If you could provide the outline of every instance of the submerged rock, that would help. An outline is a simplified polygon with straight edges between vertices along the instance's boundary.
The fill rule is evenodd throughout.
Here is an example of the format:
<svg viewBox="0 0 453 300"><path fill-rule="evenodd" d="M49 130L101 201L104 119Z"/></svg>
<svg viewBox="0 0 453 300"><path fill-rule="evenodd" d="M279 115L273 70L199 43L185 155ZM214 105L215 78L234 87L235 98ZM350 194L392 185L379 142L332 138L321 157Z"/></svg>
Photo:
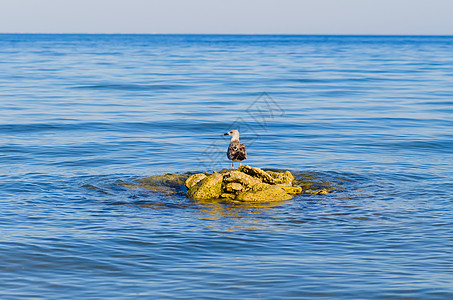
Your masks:
<svg viewBox="0 0 453 300"><path fill-rule="evenodd" d="M140 179L138 179L139 182L144 183L151 183L156 184L156 183L168 185L183 185L187 179L190 175L191 174L185 173L181 174L172 174L156 175Z"/></svg>
<svg viewBox="0 0 453 300"><path fill-rule="evenodd" d="M191 174L189 173L184 173L180 174L172 174L156 175L145 178L137 179L138 183L121 183L120 185L125 188L132 189L139 189L163 193L168 196L173 194L180 193L184 183Z"/></svg>
<svg viewBox="0 0 453 300"><path fill-rule="evenodd" d="M130 189L140 189L149 191L162 193L164 195L169 196L178 193L177 189L173 187L164 185L146 184L120 184L124 187Z"/></svg>
<svg viewBox="0 0 453 300"><path fill-rule="evenodd" d="M303 191L302 187L298 186L290 186L282 185L278 184L279 187L287 193L293 195L302 193Z"/></svg>

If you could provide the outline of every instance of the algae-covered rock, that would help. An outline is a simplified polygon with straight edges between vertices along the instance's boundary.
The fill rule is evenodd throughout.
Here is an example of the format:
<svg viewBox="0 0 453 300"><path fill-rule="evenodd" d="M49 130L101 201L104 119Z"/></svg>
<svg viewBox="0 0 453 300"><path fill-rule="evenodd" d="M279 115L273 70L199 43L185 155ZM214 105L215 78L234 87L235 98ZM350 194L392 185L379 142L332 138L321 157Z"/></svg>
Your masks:
<svg viewBox="0 0 453 300"><path fill-rule="evenodd" d="M232 193L222 193L220 196L220 198L223 198L232 200L236 198L236 194Z"/></svg>
<svg viewBox="0 0 453 300"><path fill-rule="evenodd" d="M292 174L288 171L283 172L265 171L259 168L254 167L248 166L240 166L238 170L253 177L261 180L262 182L272 184L279 184L287 186L291 186L295 178Z"/></svg>
<svg viewBox="0 0 453 300"><path fill-rule="evenodd" d="M328 189L318 189L316 190L310 189L304 191L305 193L314 194L322 195L326 195L330 192L329 191ZM331 188L330 190L332 190Z"/></svg>
<svg viewBox="0 0 453 300"><path fill-rule="evenodd" d="M139 182L144 183L162 183L168 185L181 185L185 184L186 179L191 175L187 173L182 173L184 174L172 174L156 175L140 179L138 179Z"/></svg>
<svg viewBox="0 0 453 300"><path fill-rule="evenodd" d="M185 186L189 189L203 179L207 177L206 176L204 173L198 173L189 177L185 182Z"/></svg>
<svg viewBox="0 0 453 300"><path fill-rule="evenodd" d="M302 187L298 186L288 186L281 184L283 185L278 184L279 187L283 189L286 193L293 195L294 195L302 193Z"/></svg>
<svg viewBox="0 0 453 300"><path fill-rule="evenodd" d="M129 184L123 183L122 186L129 189L144 189L157 192L162 192L168 195L176 193L176 191L174 187L164 185L156 184Z"/></svg>
<svg viewBox="0 0 453 300"><path fill-rule="evenodd" d="M223 198L240 201L264 202L281 201L292 199L291 195L302 193L302 188L298 186L292 186L295 177L288 171L284 172L265 171L259 168L248 166L241 166L236 170L228 170L224 169L220 173L214 172L206 177L202 173L191 176L186 182L188 188L187 197L197 200L204 200L216 198ZM196 180L200 180L197 184Z"/></svg>
<svg viewBox="0 0 453 300"><path fill-rule="evenodd" d="M213 174L208 176L200 181L189 189L186 195L190 198L196 200L205 200L215 198L219 198L222 193L222 189L223 177L225 175L219 174Z"/></svg>
<svg viewBox="0 0 453 300"><path fill-rule="evenodd" d="M244 186L240 183L236 182L230 182L225 184L224 190L229 193L236 193L240 192L244 190Z"/></svg>
<svg viewBox="0 0 453 300"><path fill-rule="evenodd" d="M274 181L272 182L275 184L291 187L294 180L296 178L290 173L292 172L286 171L283 173L274 172L270 171L265 171L267 172L272 176Z"/></svg>
<svg viewBox="0 0 453 300"><path fill-rule="evenodd" d="M238 169L238 171L249 175L263 182L268 183L274 183L274 179L270 174L265 171L264 171L259 168L253 167L247 165L245 166L240 166Z"/></svg>
<svg viewBox="0 0 453 300"><path fill-rule="evenodd" d="M271 186L270 184L264 183L259 183L255 185L251 188L252 193L253 192L262 191L270 188Z"/></svg>
<svg viewBox="0 0 453 300"><path fill-rule="evenodd" d="M145 189L150 191L166 193L164 194L167 195L174 194L180 191L182 186L186 180L190 175L189 173L184 173L180 174L172 174L156 175L144 178L138 179L138 183L121 183L122 186L129 189Z"/></svg>
<svg viewBox="0 0 453 300"><path fill-rule="evenodd" d="M249 189L256 184L261 182L260 178L255 178L249 175L244 173L237 170L234 170L224 174L224 182L229 183L233 182L238 183L245 187L247 189Z"/></svg>
<svg viewBox="0 0 453 300"><path fill-rule="evenodd" d="M271 185L263 183L264 184L257 184L255 189L255 185L250 191L241 193L235 199L239 201L250 202L262 202L279 201L283 201L288 200L292 198L292 196L288 194L280 187L275 185Z"/></svg>

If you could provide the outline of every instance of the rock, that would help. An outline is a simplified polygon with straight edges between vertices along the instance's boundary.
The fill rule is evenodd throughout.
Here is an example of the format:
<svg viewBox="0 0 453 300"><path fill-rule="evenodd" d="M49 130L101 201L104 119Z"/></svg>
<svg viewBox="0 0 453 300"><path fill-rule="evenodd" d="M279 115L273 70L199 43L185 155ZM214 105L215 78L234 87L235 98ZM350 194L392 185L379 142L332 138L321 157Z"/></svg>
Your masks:
<svg viewBox="0 0 453 300"><path fill-rule="evenodd" d="M236 194L230 193L222 193L220 196L220 198L224 198L229 199L231 200L236 198Z"/></svg>
<svg viewBox="0 0 453 300"><path fill-rule="evenodd" d="M270 184L264 183L259 183L255 185L254 185L251 190L253 192L262 191L270 188L271 186Z"/></svg>
<svg viewBox="0 0 453 300"><path fill-rule="evenodd" d="M167 185L181 185L185 184L186 179L191 175L187 173L182 173L184 174L172 174L156 175L140 179L138 181L142 183L159 183Z"/></svg>
<svg viewBox="0 0 453 300"><path fill-rule="evenodd" d="M332 188L330 189L319 189L315 190L311 189L307 190L304 190L304 193L311 194L321 195L325 195L329 194L329 192L333 190Z"/></svg>
<svg viewBox="0 0 453 300"><path fill-rule="evenodd" d="M185 182L185 186L189 189L200 181L206 177L207 176L203 173L198 173L189 177Z"/></svg>
<svg viewBox="0 0 453 300"><path fill-rule="evenodd" d="M253 177L237 170L234 170L224 174L224 179L225 183L231 183L233 182L241 184L245 189L249 189L256 184L261 182L261 180Z"/></svg>
<svg viewBox="0 0 453 300"><path fill-rule="evenodd" d="M302 193L302 188L298 186L292 186L295 177L288 171L284 172L268 171L249 166L241 166L236 170L223 170L218 173L216 172L203 174L203 173L193 175L186 180L186 185L189 189L186 195L190 198L197 200L205 200L209 199L222 198L240 201L263 202L282 201L292 199L291 195Z"/></svg>
<svg viewBox="0 0 453 300"><path fill-rule="evenodd" d="M130 189L144 189L152 191L161 192L165 192L166 195L168 195L176 193L176 192L175 188L168 186L163 185L147 184L122 184L123 187Z"/></svg>
<svg viewBox="0 0 453 300"><path fill-rule="evenodd" d="M260 180L265 183L274 184L281 184L287 186L291 186L295 178L289 171L285 171L284 173L271 171L265 171L259 168L254 167L248 166L241 166L238 170Z"/></svg>
<svg viewBox="0 0 453 300"><path fill-rule="evenodd" d="M238 194L235 200L247 202L264 202L279 201L283 201L288 200L292 198L292 196L288 195L283 189L278 186L263 183L255 185L250 191Z"/></svg>
<svg viewBox="0 0 453 300"><path fill-rule="evenodd" d="M236 193L236 194L244 190L244 186L241 184L237 182L230 182L226 184L225 185L224 190L229 193Z"/></svg>
<svg viewBox="0 0 453 300"><path fill-rule="evenodd" d="M274 180L274 184L282 185L284 186L291 187L294 180L295 179L293 175L288 171L283 172L285 173L279 173L270 171L266 171L273 177Z"/></svg>
<svg viewBox="0 0 453 300"><path fill-rule="evenodd" d="M144 189L157 192L162 192L166 195L177 193L186 180L190 175L189 173L184 173L180 174L172 174L156 175L136 180L140 183L126 183L120 184L124 187L130 189Z"/></svg>
<svg viewBox="0 0 453 300"><path fill-rule="evenodd" d="M329 192L325 189L323 189L321 190L316 194L324 195L327 195L328 193Z"/></svg>
<svg viewBox="0 0 453 300"><path fill-rule="evenodd" d="M283 189L286 193L293 195L302 193L302 187L298 186L287 186L282 184L278 184L279 187Z"/></svg>
<svg viewBox="0 0 453 300"><path fill-rule="evenodd" d="M223 179L224 175L220 174L212 174L201 180L196 184L191 187L188 191L186 195L190 198L196 200L206 200L208 199L219 198L222 193L222 187Z"/></svg>
<svg viewBox="0 0 453 300"><path fill-rule="evenodd" d="M261 181L267 183L274 183L274 179L270 174L265 171L264 171L259 168L253 167L247 165L245 166L240 166L238 169L238 171L249 175L260 180Z"/></svg>
<svg viewBox="0 0 453 300"><path fill-rule="evenodd" d="M306 190L305 189L304 193L316 194L323 195L327 195L329 193L328 189L318 189L316 190L310 189Z"/></svg>

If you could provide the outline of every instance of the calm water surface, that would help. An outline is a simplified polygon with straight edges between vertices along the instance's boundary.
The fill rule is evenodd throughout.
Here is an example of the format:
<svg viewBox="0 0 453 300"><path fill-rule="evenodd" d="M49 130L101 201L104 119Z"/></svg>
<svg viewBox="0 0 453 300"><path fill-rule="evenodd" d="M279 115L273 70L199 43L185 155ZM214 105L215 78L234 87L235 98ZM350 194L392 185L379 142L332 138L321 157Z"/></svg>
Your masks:
<svg viewBox="0 0 453 300"><path fill-rule="evenodd" d="M80 299L231 298L428 299L453 299L453 37L416 37L121 35L0 35L0 284L2 299ZM331 195L300 195L287 202L256 205L236 205L212 201L200 203L185 198L183 192L169 196L157 192L127 189L121 186L144 176L191 171L207 171L230 166L225 154L228 142L221 134L239 127L242 141L247 146L250 166L289 169L299 178L310 178L321 185L327 183L338 187Z"/></svg>

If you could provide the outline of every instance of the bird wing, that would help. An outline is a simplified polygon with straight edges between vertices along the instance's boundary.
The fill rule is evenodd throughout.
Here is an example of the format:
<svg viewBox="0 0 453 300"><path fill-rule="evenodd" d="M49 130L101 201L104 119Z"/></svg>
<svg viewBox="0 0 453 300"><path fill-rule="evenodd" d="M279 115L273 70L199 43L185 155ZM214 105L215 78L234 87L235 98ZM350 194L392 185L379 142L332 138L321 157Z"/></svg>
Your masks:
<svg viewBox="0 0 453 300"><path fill-rule="evenodd" d="M228 150L227 155L230 160L236 160L241 161L246 159L246 149L244 145L238 142L234 142L230 144Z"/></svg>

